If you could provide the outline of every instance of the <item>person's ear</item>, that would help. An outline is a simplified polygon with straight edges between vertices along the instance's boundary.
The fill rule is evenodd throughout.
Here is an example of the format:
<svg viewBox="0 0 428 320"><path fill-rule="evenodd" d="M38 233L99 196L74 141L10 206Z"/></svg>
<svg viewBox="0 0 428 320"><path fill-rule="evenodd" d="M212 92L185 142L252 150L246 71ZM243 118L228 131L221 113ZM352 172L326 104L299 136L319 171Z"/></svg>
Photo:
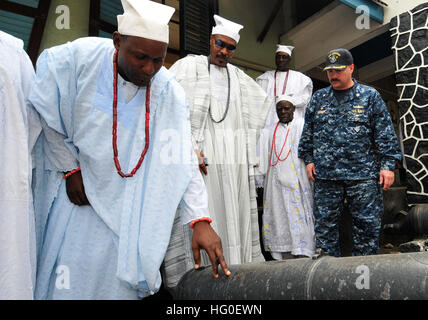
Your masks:
<svg viewBox="0 0 428 320"><path fill-rule="evenodd" d="M113 34L113 42L116 50L119 50L122 39L121 34L119 32L115 31Z"/></svg>

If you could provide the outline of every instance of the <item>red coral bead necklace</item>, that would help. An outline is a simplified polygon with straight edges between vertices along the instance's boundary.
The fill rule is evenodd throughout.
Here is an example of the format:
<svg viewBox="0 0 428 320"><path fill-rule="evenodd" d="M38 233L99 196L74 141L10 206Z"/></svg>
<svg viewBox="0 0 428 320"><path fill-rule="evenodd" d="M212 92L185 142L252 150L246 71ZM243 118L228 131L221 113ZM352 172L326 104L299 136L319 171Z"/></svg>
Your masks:
<svg viewBox="0 0 428 320"><path fill-rule="evenodd" d="M274 77L274 93L275 99L277 96L277 92L276 88L277 86L276 82L277 78L277 74L278 70L275 70ZM289 73L289 69L287 72L285 82L284 80L282 95L286 94L285 93L288 81Z"/></svg>
<svg viewBox="0 0 428 320"><path fill-rule="evenodd" d="M284 161L287 159L291 152L291 146L285 158L281 159L280 158L281 155L286 144L290 130L290 128L288 128L284 143L279 154L280 155L278 155L276 147L276 134L279 124L280 126L280 122L279 120L275 128L272 140L272 144L270 154L270 164L271 166L275 166L277 165L279 161ZM273 154L273 150L277 159L275 163L272 163Z"/></svg>
<svg viewBox="0 0 428 320"><path fill-rule="evenodd" d="M113 109L113 117L112 140L114 158L114 162L118 173L122 178L128 178L134 176L134 175L140 167L148 150L149 146L149 131L150 109L150 90L151 82L148 83L146 90L146 100L145 105L146 109L145 118L145 145L144 149L141 154L139 161L135 167L131 172L127 174L123 173L118 159L117 136L117 99L118 95L117 82L118 75L117 64L117 59L118 51L116 50L114 54L113 63L114 75L113 86L114 90Z"/></svg>

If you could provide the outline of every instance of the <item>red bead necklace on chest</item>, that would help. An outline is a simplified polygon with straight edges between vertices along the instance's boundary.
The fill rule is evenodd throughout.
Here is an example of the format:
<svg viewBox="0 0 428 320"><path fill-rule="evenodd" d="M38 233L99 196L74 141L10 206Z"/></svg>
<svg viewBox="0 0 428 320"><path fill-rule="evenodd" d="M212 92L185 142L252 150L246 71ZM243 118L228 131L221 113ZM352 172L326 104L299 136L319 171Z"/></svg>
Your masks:
<svg viewBox="0 0 428 320"><path fill-rule="evenodd" d="M118 159L117 136L117 100L118 96L117 81L118 76L117 63L117 59L118 51L116 50L114 54L113 63L113 73L114 78L113 83L114 92L113 107L113 118L112 141L114 158L114 162L118 173L122 178L128 178L133 176L137 171L140 167L143 161L149 147L149 131L150 109L150 81L148 84L146 90L146 100L145 105L146 109L145 118L145 145L144 149L141 154L140 158L136 166L131 172L127 174L123 173Z"/></svg>
<svg viewBox="0 0 428 320"><path fill-rule="evenodd" d="M282 94L283 96L285 93L288 81L289 74L289 70L288 69L286 76L286 78L284 82ZM276 84L277 72L279 70L275 70L274 79L274 97L277 97L276 90L276 86L277 88Z"/></svg>
<svg viewBox="0 0 428 320"><path fill-rule="evenodd" d="M280 152L279 155L278 155L276 147L276 134L279 124L280 126L280 121L279 121L276 126L274 132L272 140L272 144L270 154L270 164L271 166L275 166L277 165L279 161L284 161L287 159L291 152L291 146L285 158L281 159L280 158L281 155L286 144L290 130L290 128L288 128L285 140ZM276 161L273 165L272 161L273 155L272 151L274 151L276 157Z"/></svg>

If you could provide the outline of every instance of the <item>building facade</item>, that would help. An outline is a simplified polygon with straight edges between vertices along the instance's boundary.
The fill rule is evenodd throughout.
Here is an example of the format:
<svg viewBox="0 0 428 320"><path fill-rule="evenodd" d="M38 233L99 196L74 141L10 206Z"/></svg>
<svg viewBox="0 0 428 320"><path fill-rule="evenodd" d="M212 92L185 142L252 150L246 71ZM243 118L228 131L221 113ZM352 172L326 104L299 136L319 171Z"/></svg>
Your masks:
<svg viewBox="0 0 428 320"><path fill-rule="evenodd" d="M428 202L428 127L427 104L428 98L427 59L427 10L428 2L421 0L273 0L267 1L246 0L155 0L177 9L170 23L170 42L165 63L167 68L178 59L190 53L207 54L209 50L209 38L215 13L244 25L237 51L232 62L254 78L266 71L274 68L274 54L277 43L295 45L292 66L312 78L315 90L329 85L326 75L322 70L325 54L332 49L341 47L349 49L354 56L356 68L354 75L359 82L375 87L387 104L405 155L404 161L397 166L396 186L406 186L409 204ZM0 5L0 29L22 39L34 64L43 49L82 37L97 36L110 38L117 27L116 16L122 13L121 0L1 0Z"/></svg>

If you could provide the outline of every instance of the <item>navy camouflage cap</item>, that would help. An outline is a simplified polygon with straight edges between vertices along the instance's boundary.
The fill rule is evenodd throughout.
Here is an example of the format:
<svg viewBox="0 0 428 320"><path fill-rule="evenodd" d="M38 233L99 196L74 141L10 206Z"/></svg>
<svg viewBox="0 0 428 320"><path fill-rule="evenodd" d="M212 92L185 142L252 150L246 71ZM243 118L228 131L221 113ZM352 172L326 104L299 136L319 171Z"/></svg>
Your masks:
<svg viewBox="0 0 428 320"><path fill-rule="evenodd" d="M348 66L353 64L353 58L351 52L346 49L340 48L331 51L327 54L324 71L332 69L339 70L343 70Z"/></svg>

